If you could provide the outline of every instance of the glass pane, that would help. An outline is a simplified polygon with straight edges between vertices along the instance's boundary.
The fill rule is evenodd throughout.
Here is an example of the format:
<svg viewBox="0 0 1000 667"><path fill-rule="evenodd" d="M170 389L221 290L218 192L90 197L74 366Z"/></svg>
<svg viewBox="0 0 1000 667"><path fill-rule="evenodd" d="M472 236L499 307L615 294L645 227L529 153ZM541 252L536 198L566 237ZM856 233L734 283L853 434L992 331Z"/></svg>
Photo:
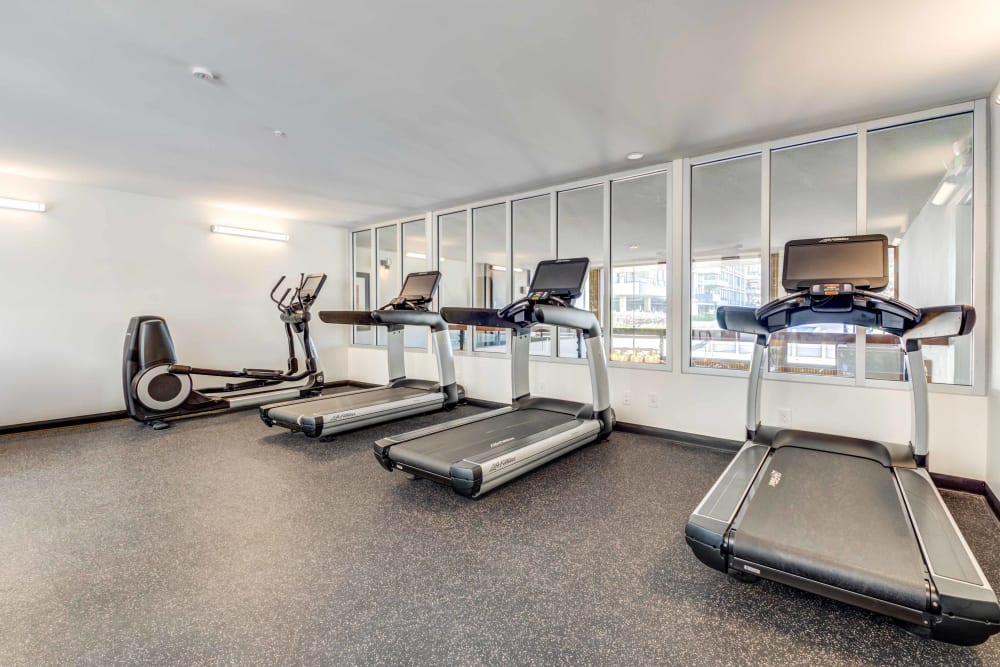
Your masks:
<svg viewBox="0 0 1000 667"><path fill-rule="evenodd" d="M396 224L378 228L376 232L377 271L376 290L376 307L381 307L397 296L400 288L400 267ZM387 341L387 330L383 327L376 328L377 344L384 345Z"/></svg>
<svg viewBox="0 0 1000 667"><path fill-rule="evenodd" d="M509 303L508 292L508 272L506 264L506 205L501 203L473 210L473 256L474 274L473 307L492 308L501 308ZM506 352L507 330L503 328L475 327L473 346L474 351L495 352Z"/></svg>
<svg viewBox="0 0 1000 667"><path fill-rule="evenodd" d="M720 330L716 320L716 310L720 305L759 306L761 302L760 246L761 228L761 164L760 154L695 166L692 170L691 195L691 336L691 366L748 370L753 344L753 337Z"/></svg>
<svg viewBox="0 0 1000 667"><path fill-rule="evenodd" d="M469 282L467 260L468 237L467 228L467 211L463 210L448 214L438 216L438 224L439 268L442 274L438 289L438 306L469 307ZM462 325L449 325L451 343L453 350L465 350L468 326Z"/></svg>
<svg viewBox="0 0 1000 667"><path fill-rule="evenodd" d="M557 242L558 258L588 257L590 262L588 275L583 286L583 294L575 303L575 307L591 310L602 323L601 306L603 299L604 279L603 186L595 185L562 192L557 194ZM558 357L585 358L586 354L582 332L571 329L560 329L558 333Z"/></svg>
<svg viewBox="0 0 1000 667"><path fill-rule="evenodd" d="M402 223L402 244L403 248L402 267L402 274L403 278L410 273L430 270L427 255L426 221L423 219ZM407 326L404 332L404 340L407 347L425 348L427 344L428 328Z"/></svg>
<svg viewBox="0 0 1000 667"><path fill-rule="evenodd" d="M771 252L770 256L771 298L778 298L783 292L781 285L784 244L789 240L834 236L849 236L857 233L857 137L852 135L833 139L776 150L771 153ZM847 377L856 377L856 334L854 325L818 324L791 328L772 336L768 350L769 369L774 372Z"/></svg>
<svg viewBox="0 0 1000 667"><path fill-rule="evenodd" d="M610 360L664 365L668 360L669 278L667 231L667 172L613 182L611 188L611 229L612 297L611 302L612 336Z"/></svg>
<svg viewBox="0 0 1000 667"><path fill-rule="evenodd" d="M973 304L973 118L971 113L869 132L868 137L868 232L885 234L893 247L889 258L896 260L891 270L894 293L901 300L916 306ZM972 337L966 336L923 346L925 370L929 380L934 383L972 385ZM906 380L898 338L879 332L872 332L866 339L866 377L873 379Z"/></svg>
<svg viewBox="0 0 1000 667"><path fill-rule="evenodd" d="M541 261L555 258L555 251L552 246L551 197L547 194L512 202L513 293L511 301L521 298L526 295L537 265ZM550 356L552 352L552 330L545 326L534 326L531 332L530 355Z"/></svg>
<svg viewBox="0 0 1000 667"><path fill-rule="evenodd" d="M372 291L371 268L373 260L372 230L366 230L352 233L354 280L352 294L352 310L372 310L371 295ZM374 327L366 326L355 326L353 330L353 343L361 345L370 345L374 343Z"/></svg>

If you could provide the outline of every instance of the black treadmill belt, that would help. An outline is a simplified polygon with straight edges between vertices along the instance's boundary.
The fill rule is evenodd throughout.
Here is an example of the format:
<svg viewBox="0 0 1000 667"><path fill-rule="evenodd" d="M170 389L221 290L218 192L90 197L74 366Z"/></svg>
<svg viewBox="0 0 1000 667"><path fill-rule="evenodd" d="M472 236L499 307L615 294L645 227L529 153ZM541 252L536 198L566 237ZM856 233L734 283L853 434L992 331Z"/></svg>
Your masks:
<svg viewBox="0 0 1000 667"><path fill-rule="evenodd" d="M736 557L825 584L922 611L927 605L926 575L923 560L908 516L902 504L892 470L872 460L792 447L782 447L774 452L758 476L753 493L736 525L732 551Z"/></svg>
<svg viewBox="0 0 1000 667"><path fill-rule="evenodd" d="M465 459L474 460L496 456L524 444L531 437L561 426L572 428L581 421L564 413L533 409L521 409L466 424L401 443L391 448L390 458L442 476L447 477L453 464Z"/></svg>

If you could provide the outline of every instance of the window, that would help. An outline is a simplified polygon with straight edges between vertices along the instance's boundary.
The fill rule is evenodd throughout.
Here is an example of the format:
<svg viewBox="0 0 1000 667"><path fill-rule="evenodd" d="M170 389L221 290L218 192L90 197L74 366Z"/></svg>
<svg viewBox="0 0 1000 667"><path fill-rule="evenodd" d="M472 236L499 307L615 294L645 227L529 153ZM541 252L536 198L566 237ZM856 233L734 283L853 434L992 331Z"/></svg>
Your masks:
<svg viewBox="0 0 1000 667"><path fill-rule="evenodd" d="M720 330L716 320L716 310L720 305L759 306L761 302L761 154L747 156L697 165L691 168L690 293L691 340L690 345L691 366L748 370L753 346L753 337Z"/></svg>
<svg viewBox="0 0 1000 667"><path fill-rule="evenodd" d="M357 310L372 310L371 296L372 292L371 276L373 257L372 230L365 230L352 233L352 243L353 265L354 270L352 296L352 309ZM374 343L374 327L368 326L355 326L353 330L353 343L361 345L370 345Z"/></svg>
<svg viewBox="0 0 1000 667"><path fill-rule="evenodd" d="M886 234L891 244L895 293L900 300L918 306L973 303L973 113L956 115L868 132L867 232ZM972 335L923 345L925 372L933 383L972 385ZM897 337L871 330L866 336L866 377L870 379L905 380L903 358Z"/></svg>
<svg viewBox="0 0 1000 667"><path fill-rule="evenodd" d="M402 241L402 274L403 280L408 273L427 271L429 266L427 251L426 221L423 219L403 223L401 227ZM404 333L404 340L407 347L425 348L427 344L428 329L424 327L407 326Z"/></svg>
<svg viewBox="0 0 1000 667"><path fill-rule="evenodd" d="M472 213L473 239L473 307L482 308L501 308L509 303L508 292L508 279L506 231L506 204L501 203L474 209ZM475 327L472 350L486 352L506 352L507 330L503 328L485 327Z"/></svg>
<svg viewBox="0 0 1000 667"><path fill-rule="evenodd" d="M669 348L669 258L667 237L668 177L666 171L613 182L611 186L611 252L612 274L611 297L611 343L610 360L651 364L667 364Z"/></svg>
<svg viewBox="0 0 1000 667"><path fill-rule="evenodd" d="M438 301L440 306L467 307L469 303L469 277L467 253L468 245L468 212L464 210L438 216L439 269L442 274L438 290ZM449 325L450 336L452 348L457 351L467 349L467 331L469 327L465 325Z"/></svg>
<svg viewBox="0 0 1000 667"><path fill-rule="evenodd" d="M551 203L551 196L549 194L512 201L512 275L513 293L510 301L525 297L534 275L534 270L540 261L554 259L555 255L552 238ZM530 354L538 356L550 356L552 352L552 328L537 324L531 331Z"/></svg>
<svg viewBox="0 0 1000 667"><path fill-rule="evenodd" d="M603 322L602 318L604 251L604 185L593 185L557 193L557 244L558 258L588 257L590 262L588 275L584 282L582 295L575 304L578 308L591 310L597 317L599 322ZM558 333L558 348L557 353L558 357L585 358L586 354L582 332L572 329L560 329Z"/></svg>
<svg viewBox="0 0 1000 667"><path fill-rule="evenodd" d="M772 151L770 183L770 300L782 296L781 279L784 245L789 240L834 236L849 236L857 233L857 136L851 135ZM855 377L856 334L854 325L817 324L792 328L772 335L768 351L769 371L776 372L848 377Z"/></svg>
<svg viewBox="0 0 1000 667"><path fill-rule="evenodd" d="M376 293L375 308L382 307L398 294L400 286L400 268L397 233L398 229L396 224L377 228L376 233L376 254L377 258L376 275ZM387 330L383 327L376 327L376 341L380 346L387 343Z"/></svg>

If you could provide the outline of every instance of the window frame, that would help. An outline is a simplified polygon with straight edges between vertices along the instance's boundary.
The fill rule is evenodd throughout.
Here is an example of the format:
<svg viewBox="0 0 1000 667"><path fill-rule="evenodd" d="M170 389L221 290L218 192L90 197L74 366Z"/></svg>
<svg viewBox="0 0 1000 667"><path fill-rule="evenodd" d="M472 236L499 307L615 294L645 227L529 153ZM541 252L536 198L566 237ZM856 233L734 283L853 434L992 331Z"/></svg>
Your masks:
<svg viewBox="0 0 1000 667"><path fill-rule="evenodd" d="M691 335L691 217L692 170L694 166L761 153L761 298L771 293L770 256L770 225L771 151L857 134L857 234L867 234L867 136L869 132L971 112L973 127L973 241L973 306L981 307L987 303L988 263L987 233L988 170L987 101L980 99L808 133L684 159L683 164L682 218L683 240L682 280L683 284L681 346L683 355L681 369L683 373L745 378L748 374L746 370L697 367L691 365L690 339ZM856 329L856 370L854 378L772 372L766 369L763 378L772 381L808 383L880 389L909 390L909 382L866 378L866 339L864 328ZM986 318L981 318L972 336L972 385L929 384L929 390L934 393L983 396L986 391L986 342L990 334Z"/></svg>

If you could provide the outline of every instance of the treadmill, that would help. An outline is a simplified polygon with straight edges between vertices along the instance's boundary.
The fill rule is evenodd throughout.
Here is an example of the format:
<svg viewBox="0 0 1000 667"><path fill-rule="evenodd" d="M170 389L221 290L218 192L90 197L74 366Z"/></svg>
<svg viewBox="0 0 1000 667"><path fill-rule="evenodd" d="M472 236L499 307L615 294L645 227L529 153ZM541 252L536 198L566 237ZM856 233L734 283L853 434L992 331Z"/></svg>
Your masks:
<svg viewBox="0 0 1000 667"><path fill-rule="evenodd" d="M311 437L326 436L405 417L451 408L464 399L464 389L456 383L453 357L446 325L440 314L427 310L442 275L437 271L408 273L399 295L377 311L320 311L319 318L326 323L362 326L381 326L387 328L387 348L389 379L388 385L305 399L270 404L260 407L260 417L268 427L278 425ZM405 374L404 328L408 326L428 326L432 331L438 365L439 381L408 379Z"/></svg>
<svg viewBox="0 0 1000 667"><path fill-rule="evenodd" d="M588 258L543 261L538 265L527 296L501 309L442 308L442 317L450 323L511 329L513 342L511 370L513 401L511 406L380 440L373 445L377 460L388 471L398 470L451 487L458 494L474 498L584 444L607 438L614 426L614 415L610 405L607 366L600 324L592 312L574 308L571 303L580 296L589 265ZM529 395L529 350L531 329L537 322L580 330L584 338L591 377L593 405Z"/></svg>
<svg viewBox="0 0 1000 667"><path fill-rule="evenodd" d="M977 645L1000 630L1000 609L997 598L928 474L928 398L920 341L969 335L976 321L973 307L958 305L918 308L877 293L887 286L887 238L881 235L791 241L785 247L782 285L789 294L758 308L724 306L717 310L720 328L755 336L746 412L747 441L690 517L685 538L697 557L709 566L747 581L761 577L892 617L916 634L955 644ZM770 335L792 327L818 323L837 323L876 328L900 337L913 398L912 442L905 445L760 425L761 381Z"/></svg>

